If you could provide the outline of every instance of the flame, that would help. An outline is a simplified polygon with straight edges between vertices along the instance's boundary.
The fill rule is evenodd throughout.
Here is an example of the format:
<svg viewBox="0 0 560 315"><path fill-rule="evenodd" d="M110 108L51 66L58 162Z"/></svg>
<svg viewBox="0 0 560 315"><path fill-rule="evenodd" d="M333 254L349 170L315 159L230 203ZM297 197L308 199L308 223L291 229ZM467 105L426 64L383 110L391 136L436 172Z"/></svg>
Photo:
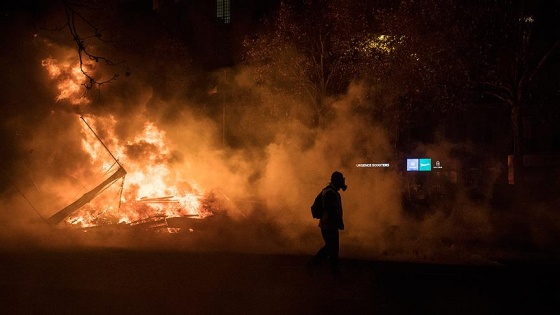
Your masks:
<svg viewBox="0 0 560 315"><path fill-rule="evenodd" d="M53 58L47 58L42 61L42 66L47 70L49 77L57 82L57 88L60 94L54 99L57 101L65 100L65 99L69 100L72 105L81 105L88 104L89 100L83 96L82 88L83 74L79 66L79 63L64 62L60 62Z"/></svg>
<svg viewBox="0 0 560 315"><path fill-rule="evenodd" d="M89 227L104 224L131 224L152 218L165 218L187 216L197 218L205 218L213 213L202 205L203 192L195 182L177 180L171 168L172 149L164 131L158 128L154 122L146 121L141 129L128 140L122 140L114 133L118 122L114 115L104 117L98 116L87 116L88 125L84 124L81 135L81 148L89 157L91 170L97 174L97 178L92 178L92 187L103 181L103 177L107 178L122 165L127 171L126 177L115 182L90 202L68 217L65 222L78 227ZM46 58L42 62L50 78L57 82L56 86L59 91L56 101L65 99L74 105L87 105L90 101L79 92L83 89L80 83L83 75L78 65L67 62L60 62L52 58ZM90 127L97 130L102 130L105 145L110 149L111 153L106 149Z"/></svg>
<svg viewBox="0 0 560 315"><path fill-rule="evenodd" d="M126 169L128 174L121 185L111 185L112 190L97 197L87 205L69 217L65 222L82 227L88 227L103 224L131 224L137 221L159 216L166 218L187 216L195 218L204 218L213 214L201 205L201 200L204 195L196 183L181 182L177 183L170 168L171 150L166 138L165 132L157 128L155 124L149 121L145 123L143 128L129 141L121 141L115 136L114 131L117 121L112 115L106 118L98 117L88 117L88 122L103 129L108 138L112 139L113 149L116 158ZM111 163L107 161L110 155L91 131L84 128L82 143L82 148L89 156L92 167L97 168L104 174L109 173L118 167L116 162ZM122 188L122 195L118 198L114 197L119 193Z"/></svg>

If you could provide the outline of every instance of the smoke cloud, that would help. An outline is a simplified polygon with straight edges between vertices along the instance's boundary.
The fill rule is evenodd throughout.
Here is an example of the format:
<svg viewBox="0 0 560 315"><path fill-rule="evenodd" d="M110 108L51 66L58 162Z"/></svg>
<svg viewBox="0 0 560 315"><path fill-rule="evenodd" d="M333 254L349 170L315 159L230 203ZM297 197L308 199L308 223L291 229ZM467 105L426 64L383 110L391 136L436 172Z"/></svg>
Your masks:
<svg viewBox="0 0 560 315"><path fill-rule="evenodd" d="M59 68L59 73L50 73L44 65L50 62L65 65L76 65L76 50L67 40L32 32L27 24L13 26L4 39L10 49L3 49L2 65L9 75L3 78L1 138L3 166L0 183L0 219L2 244L8 248L53 248L97 246L197 250L239 250L313 254L322 244L316 220L311 219L310 206L316 194L328 183L331 173L336 170L344 172L349 189L342 193L346 230L341 233L342 256L374 259L447 260L473 261L487 254L511 234L486 202L474 202L459 183L456 198L450 201L452 210L433 209L420 219L407 215L402 206L405 183L401 166L403 157L397 157L387 128L358 109L371 87L355 81L344 95L326 101L332 113L320 128L313 124L314 110L302 100L256 84L251 80L252 69L245 67L226 69L204 76L187 68L179 72L174 68L164 82L159 81L166 73L149 56L131 54L126 63L132 73L88 92L78 84L75 90L61 84L73 77L71 66ZM42 221L78 197L100 177L99 170L92 167L91 156L82 149L87 132L80 120L80 115L92 119L92 126L111 151L123 146L124 151L115 153L125 169L132 163L144 161L154 167L154 172L165 172L165 180L185 190L211 192L216 201L214 210L226 216L228 221L210 217L196 222L202 228L174 235L138 232L132 229L126 233L83 232L63 225L51 228ZM542 210L535 226L520 224L519 229L529 231L533 243L546 247L556 243L537 225L559 221ZM437 144L417 146L415 153L457 160L452 151L458 145L442 141ZM150 125L161 132L164 148L137 136ZM492 184L504 170L504 164L497 160L494 174L483 194L492 195ZM363 163L390 164L385 168L356 167ZM204 85L196 78L202 78L211 84ZM111 191L113 204L119 198ZM164 165L167 171L158 170L157 165ZM549 223L550 229L557 227L557 223Z"/></svg>

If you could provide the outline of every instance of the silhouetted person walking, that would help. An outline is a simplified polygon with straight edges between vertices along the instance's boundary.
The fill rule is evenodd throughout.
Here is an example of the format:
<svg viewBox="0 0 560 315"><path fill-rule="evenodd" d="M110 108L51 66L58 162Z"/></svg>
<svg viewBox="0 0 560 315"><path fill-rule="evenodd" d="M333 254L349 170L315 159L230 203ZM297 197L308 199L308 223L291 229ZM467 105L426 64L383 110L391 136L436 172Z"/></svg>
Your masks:
<svg viewBox="0 0 560 315"><path fill-rule="evenodd" d="M307 269L312 269L325 260L328 260L332 272L337 276L340 272L338 260L339 246L339 230L344 230L343 213L340 193L338 192L341 188L344 192L347 188L344 177L341 172L336 171L332 173L330 183L322 190L323 212L320 218L319 225L323 239L325 244L307 264Z"/></svg>

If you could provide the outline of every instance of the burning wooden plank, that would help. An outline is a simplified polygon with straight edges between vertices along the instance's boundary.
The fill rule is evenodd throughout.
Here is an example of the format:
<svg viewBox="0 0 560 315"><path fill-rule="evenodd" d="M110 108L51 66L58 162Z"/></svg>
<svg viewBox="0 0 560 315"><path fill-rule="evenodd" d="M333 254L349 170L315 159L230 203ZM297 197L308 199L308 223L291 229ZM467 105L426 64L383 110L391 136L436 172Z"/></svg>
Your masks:
<svg viewBox="0 0 560 315"><path fill-rule="evenodd" d="M114 183L117 180L123 177L127 174L125 169L121 166L111 176L91 190L86 193L80 198L56 213L47 220L48 223L53 224L57 224L61 222L77 210L88 203L107 187Z"/></svg>
<svg viewBox="0 0 560 315"><path fill-rule="evenodd" d="M176 198L173 196L167 196L163 197L155 197L149 198L147 197L143 197L136 201L139 201L137 202L152 203L179 203L179 200L172 198Z"/></svg>

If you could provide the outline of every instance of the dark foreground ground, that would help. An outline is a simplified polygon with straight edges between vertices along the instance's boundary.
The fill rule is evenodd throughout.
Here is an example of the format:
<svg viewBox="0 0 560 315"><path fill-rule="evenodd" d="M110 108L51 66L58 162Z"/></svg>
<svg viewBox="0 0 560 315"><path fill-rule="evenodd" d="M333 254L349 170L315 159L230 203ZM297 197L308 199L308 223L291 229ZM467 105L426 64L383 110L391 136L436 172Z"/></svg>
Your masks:
<svg viewBox="0 0 560 315"><path fill-rule="evenodd" d="M560 314L560 271L557 264L544 261L537 262L505 261L492 265L421 264L408 262L374 261L342 259L342 277L335 278L325 269L320 269L310 276L303 267L309 256L248 254L232 253L109 249L81 250L61 250L3 251L0 255L0 306L2 314Z"/></svg>

